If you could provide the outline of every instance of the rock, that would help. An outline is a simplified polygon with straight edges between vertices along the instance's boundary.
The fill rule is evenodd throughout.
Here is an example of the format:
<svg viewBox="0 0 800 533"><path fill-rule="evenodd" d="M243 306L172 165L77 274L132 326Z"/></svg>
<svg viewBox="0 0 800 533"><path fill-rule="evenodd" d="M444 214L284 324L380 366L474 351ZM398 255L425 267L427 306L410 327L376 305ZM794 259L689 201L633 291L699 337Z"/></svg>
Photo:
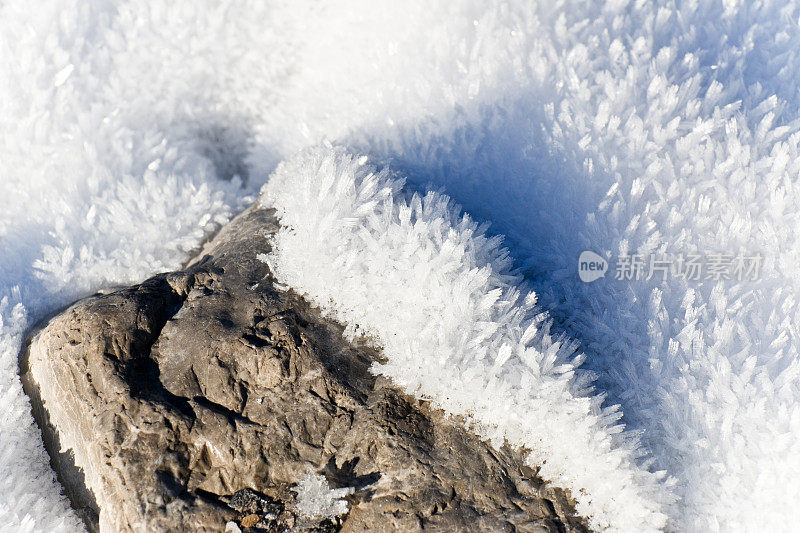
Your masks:
<svg viewBox="0 0 800 533"><path fill-rule="evenodd" d="M247 528L255 527L257 523L261 521L260 515L256 514L250 514L245 516L241 520L241 526Z"/></svg>
<svg viewBox="0 0 800 533"><path fill-rule="evenodd" d="M294 292L275 289L268 267L255 256L268 250L267 234L277 228L272 212L251 208L226 226L184 270L155 276L136 286L84 299L47 321L32 337L21 361L21 374L56 470L76 508L82 511L89 529L105 531L471 531L584 531L585 523L573 514L566 494L543 484L523 461L521 453L506 448L494 449L464 429L462 424L404 394L384 378L371 375L367 369L381 354L370 347L346 343L340 326L322 317ZM312 474L322 474L331 489L350 487L345 515L308 518L298 509L297 482Z"/></svg>

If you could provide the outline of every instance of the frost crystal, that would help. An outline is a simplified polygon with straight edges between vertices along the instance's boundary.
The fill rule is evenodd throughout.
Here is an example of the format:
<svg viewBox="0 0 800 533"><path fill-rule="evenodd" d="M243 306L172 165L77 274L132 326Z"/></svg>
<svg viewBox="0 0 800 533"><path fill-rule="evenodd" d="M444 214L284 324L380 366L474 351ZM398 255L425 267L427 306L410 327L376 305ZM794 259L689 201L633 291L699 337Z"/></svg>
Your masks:
<svg viewBox="0 0 800 533"><path fill-rule="evenodd" d="M308 475L299 482L296 489L298 493L297 508L300 515L305 518L322 519L340 516L348 511L348 502L342 499L353 492L354 488L347 488L331 489L324 476L312 473Z"/></svg>

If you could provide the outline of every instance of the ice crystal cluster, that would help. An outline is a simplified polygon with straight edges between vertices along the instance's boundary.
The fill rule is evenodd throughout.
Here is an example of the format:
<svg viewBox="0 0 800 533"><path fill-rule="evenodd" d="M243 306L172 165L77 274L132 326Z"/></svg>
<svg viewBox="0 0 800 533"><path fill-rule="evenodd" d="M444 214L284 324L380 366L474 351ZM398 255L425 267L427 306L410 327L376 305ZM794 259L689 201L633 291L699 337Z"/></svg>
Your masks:
<svg viewBox="0 0 800 533"><path fill-rule="evenodd" d="M319 520L339 516L347 512L349 508L348 502L342 498L352 493L354 489L348 487L344 488L332 489L324 476L317 474L307 474L297 485L296 490L298 494L297 499L297 510L301 517Z"/></svg>

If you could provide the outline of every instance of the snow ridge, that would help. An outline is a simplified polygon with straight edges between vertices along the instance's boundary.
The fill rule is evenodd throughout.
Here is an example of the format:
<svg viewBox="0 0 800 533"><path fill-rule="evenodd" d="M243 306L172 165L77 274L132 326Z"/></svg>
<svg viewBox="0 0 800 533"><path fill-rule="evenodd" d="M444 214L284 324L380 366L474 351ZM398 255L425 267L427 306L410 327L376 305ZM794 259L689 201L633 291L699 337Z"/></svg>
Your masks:
<svg viewBox="0 0 800 533"><path fill-rule="evenodd" d="M446 412L467 417L481 435L500 445L505 441L531 449L528 460L544 478L571 490L578 503L578 512L590 518L592 527L611 531L656 531L666 526L664 503L670 500L662 480L665 472L649 473L638 464L642 454L634 437L622 431L617 406L602 407L603 397L592 393L590 374L577 370L583 358L572 341L550 335L548 315L538 308L498 237L491 237L443 193L404 194L402 180L339 147L326 146L307 150L280 165L262 190L261 206L276 208L283 227L274 238L275 249L269 258L279 280L302 292L329 314L347 324L348 336L367 335L382 347L388 361L373 369L390 377L412 394L429 398Z"/></svg>

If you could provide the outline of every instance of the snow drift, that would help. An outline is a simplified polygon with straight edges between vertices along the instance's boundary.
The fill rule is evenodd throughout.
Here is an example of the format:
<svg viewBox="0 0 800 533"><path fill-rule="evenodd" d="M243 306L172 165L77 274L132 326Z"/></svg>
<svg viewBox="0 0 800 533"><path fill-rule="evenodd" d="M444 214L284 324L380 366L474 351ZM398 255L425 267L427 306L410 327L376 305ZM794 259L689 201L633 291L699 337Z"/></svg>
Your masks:
<svg viewBox="0 0 800 533"><path fill-rule="evenodd" d="M517 270L439 195L416 204L383 175L397 211L376 205L354 215L368 232L371 208L390 216L385 228L402 228L401 203L432 226L434 213L453 227L459 247L437 257L473 261L480 275L446 263L433 265L449 279L458 272L474 283L452 291L497 324L509 317L509 326L447 338L448 372L464 371L457 379L489 384L476 372L513 347L494 384L527 387L505 369L531 369L555 356L539 375L578 409L557 415L596 435L597 469L619 456L619 468L602 483L620 482L619 490L645 523L659 525L658 509L668 512L672 530L785 530L800 521L800 338L798 334L800 123L800 7L791 0L683 2L416 2L107 1L43 0L34 8L19 0L0 3L0 514L0 527L14 531L74 530L78 525L55 484L16 376L16 357L26 328L55 308L101 287L136 281L156 271L175 268L230 215L247 204L280 161L327 138L378 161L388 160L412 190L442 191L479 222L491 222L488 239L502 234ZM761 277L754 282L665 280L579 282L575 260L584 249L615 257L619 253L759 252L765 257ZM530 318L520 274L537 296L536 309L548 312L553 348L546 348L543 323L525 346L548 355L528 366L515 352ZM568 455L572 445L589 442L585 434L574 442L543 442L539 449L558 457L550 474L577 485L582 472L567 471L587 459ZM385 367L413 387L433 361ZM661 508L652 480L666 470L678 503ZM454 360L471 339L482 338L487 355L472 362ZM600 407L586 389L586 379L570 368L581 361L606 399ZM372 232L346 242L399 242ZM488 423L475 416L485 435L500 436L500 428ZM467 397L436 398L463 411ZM331 217L337 239L352 233ZM362 323L378 336L379 314ZM325 306L346 314L349 304L342 300ZM623 418L613 422L610 407L619 404ZM615 508L587 495L595 509ZM498 298L473 299L498 288ZM617 423L626 424L623 436L612 433Z"/></svg>

